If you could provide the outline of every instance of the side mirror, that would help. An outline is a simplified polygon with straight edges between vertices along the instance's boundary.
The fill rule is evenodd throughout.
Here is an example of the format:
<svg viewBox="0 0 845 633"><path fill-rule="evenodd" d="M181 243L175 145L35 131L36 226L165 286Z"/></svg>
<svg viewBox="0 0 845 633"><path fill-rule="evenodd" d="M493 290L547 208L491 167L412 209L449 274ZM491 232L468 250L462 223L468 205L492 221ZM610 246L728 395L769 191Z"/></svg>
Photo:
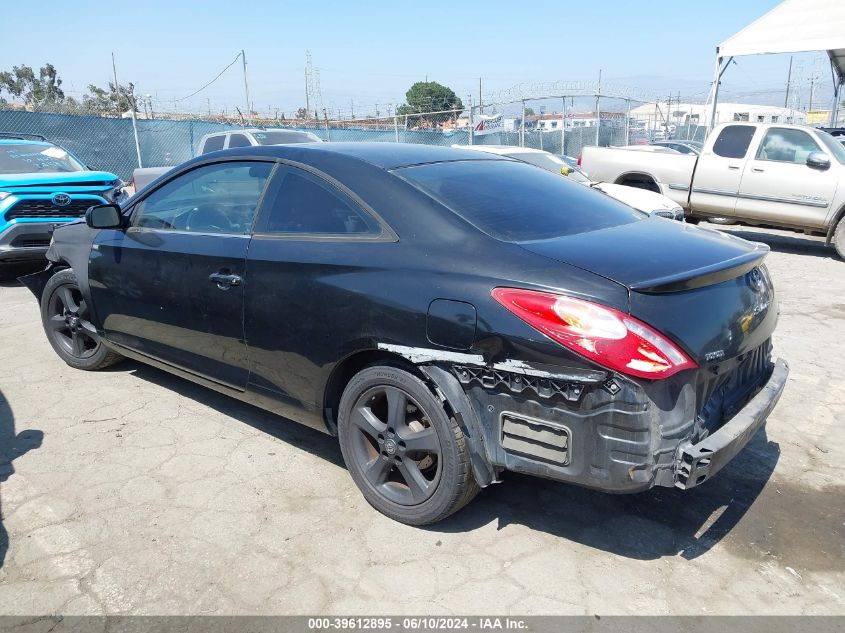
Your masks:
<svg viewBox="0 0 845 633"><path fill-rule="evenodd" d="M124 217L119 206L111 204L91 206L86 212L85 219L87 225L92 228L99 229L119 229L124 227Z"/></svg>
<svg viewBox="0 0 845 633"><path fill-rule="evenodd" d="M809 154L806 160L806 165L811 168L825 170L829 168L831 164L829 156L823 152L819 151L814 151Z"/></svg>

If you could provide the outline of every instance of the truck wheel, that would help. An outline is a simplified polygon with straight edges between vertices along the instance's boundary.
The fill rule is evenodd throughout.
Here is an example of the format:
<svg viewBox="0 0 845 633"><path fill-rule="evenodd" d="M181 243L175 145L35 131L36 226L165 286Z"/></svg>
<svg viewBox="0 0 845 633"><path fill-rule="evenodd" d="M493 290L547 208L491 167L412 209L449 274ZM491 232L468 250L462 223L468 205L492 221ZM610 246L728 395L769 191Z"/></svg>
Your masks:
<svg viewBox="0 0 845 633"><path fill-rule="evenodd" d="M41 302L41 314L43 326L49 342L57 354L69 365L77 369L92 371L100 369L116 363L123 359L121 355L108 349L100 340L95 327L89 320L89 309L80 291L76 277L72 270L68 269L57 273L46 283Z"/></svg>
<svg viewBox="0 0 845 633"><path fill-rule="evenodd" d="M845 215L839 221L833 236L833 244L840 258L845 260Z"/></svg>
<svg viewBox="0 0 845 633"><path fill-rule="evenodd" d="M419 378L397 367L380 365L366 368L357 374L346 387L339 405L338 428L341 450L347 467L366 500L377 510L396 521L412 525L431 524L446 518L467 504L480 491L473 474L465 438L458 424L448 416L441 403Z"/></svg>

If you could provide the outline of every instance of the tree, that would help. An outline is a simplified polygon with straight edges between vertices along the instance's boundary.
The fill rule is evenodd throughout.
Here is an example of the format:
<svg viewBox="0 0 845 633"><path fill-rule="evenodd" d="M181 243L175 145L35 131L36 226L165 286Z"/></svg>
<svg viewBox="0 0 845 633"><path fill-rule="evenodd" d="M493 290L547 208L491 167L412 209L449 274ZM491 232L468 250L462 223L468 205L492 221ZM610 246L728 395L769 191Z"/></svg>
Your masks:
<svg viewBox="0 0 845 633"><path fill-rule="evenodd" d="M528 116L534 116L535 114L534 110L530 107L526 107L525 110L525 115Z"/></svg>
<svg viewBox="0 0 845 633"><path fill-rule="evenodd" d="M297 110L296 114L296 118L302 120L307 119L308 115L306 108L302 107L301 107Z"/></svg>
<svg viewBox="0 0 845 633"><path fill-rule="evenodd" d="M62 81L53 65L48 63L40 68L37 76L31 67L23 65L13 67L11 71L0 72L0 92L4 91L16 99L23 99L26 105L40 108L46 106L60 104L65 101L65 95L61 88Z"/></svg>
<svg viewBox="0 0 845 633"><path fill-rule="evenodd" d="M82 108L92 113L105 114L114 114L118 116L131 109L138 111L137 100L134 94L134 83L116 86L113 82L108 82L108 89L99 87L93 84L88 84L88 91L83 97Z"/></svg>
<svg viewBox="0 0 845 633"><path fill-rule="evenodd" d="M406 93L406 103L399 106L396 111L397 115L409 117L420 124L440 124L448 120L455 120L464 107L460 98L455 94L453 90L436 82L415 82ZM455 112L442 112L450 110Z"/></svg>

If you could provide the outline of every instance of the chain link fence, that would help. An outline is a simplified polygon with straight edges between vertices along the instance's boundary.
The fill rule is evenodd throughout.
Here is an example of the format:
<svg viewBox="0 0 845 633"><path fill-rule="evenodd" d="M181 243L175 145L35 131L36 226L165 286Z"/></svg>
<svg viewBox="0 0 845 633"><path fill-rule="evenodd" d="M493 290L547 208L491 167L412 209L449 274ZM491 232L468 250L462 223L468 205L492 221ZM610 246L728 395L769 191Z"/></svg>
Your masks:
<svg viewBox="0 0 845 633"><path fill-rule="evenodd" d="M327 142L394 142L449 146L466 144L522 146L574 157L587 145L620 146L668 137L702 140L705 130L703 126L690 125L669 127L658 121L633 120L629 115L633 99L624 97L579 95L575 97L528 99L448 111L341 119L332 118L290 119L252 115L247 119L241 116L175 114L151 116L143 108L134 118L125 114L120 117L113 113L88 113L78 107L70 112L33 111L0 103L0 132L40 135L72 152L91 168L110 171L129 182L134 168L176 165L196 155L202 137L209 133L253 127L294 129L312 132ZM498 119L494 128L484 126L492 119Z"/></svg>

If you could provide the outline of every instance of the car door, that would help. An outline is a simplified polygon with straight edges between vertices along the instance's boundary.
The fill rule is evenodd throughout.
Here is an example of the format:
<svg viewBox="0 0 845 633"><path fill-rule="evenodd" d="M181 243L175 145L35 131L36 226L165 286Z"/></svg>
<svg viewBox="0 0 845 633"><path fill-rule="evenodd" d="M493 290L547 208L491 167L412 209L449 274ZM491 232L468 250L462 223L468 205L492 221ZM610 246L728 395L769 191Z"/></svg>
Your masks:
<svg viewBox="0 0 845 633"><path fill-rule="evenodd" d="M807 166L807 158L810 153L823 151L809 133L799 129L771 127L766 132L754 157L746 162L735 216L781 224L824 228L837 186L837 179L830 171Z"/></svg>
<svg viewBox="0 0 845 633"><path fill-rule="evenodd" d="M306 424L322 427L321 405L317 403L326 369L348 352L341 345L357 336L351 331L359 325L368 307L360 304L363 300L349 289L363 274L361 267L384 255L383 249L393 246L396 237L347 190L317 174L292 166L280 165L275 172L262 206L248 253L245 305L245 330L250 353L249 389L275 400L275 410Z"/></svg>
<svg viewBox="0 0 845 633"><path fill-rule="evenodd" d="M203 377L241 390L247 386L248 360L243 330L243 309L245 260L254 218L274 163L254 161L222 161L201 165L166 182L131 207L131 227L122 231L103 231L95 242L88 268L93 302L106 337L115 343Z"/></svg>
<svg viewBox="0 0 845 633"><path fill-rule="evenodd" d="M711 214L715 216L733 216L744 168L751 143L757 128L751 125L728 125L722 129L711 147L705 147L697 162L693 178L690 204L696 214Z"/></svg>

